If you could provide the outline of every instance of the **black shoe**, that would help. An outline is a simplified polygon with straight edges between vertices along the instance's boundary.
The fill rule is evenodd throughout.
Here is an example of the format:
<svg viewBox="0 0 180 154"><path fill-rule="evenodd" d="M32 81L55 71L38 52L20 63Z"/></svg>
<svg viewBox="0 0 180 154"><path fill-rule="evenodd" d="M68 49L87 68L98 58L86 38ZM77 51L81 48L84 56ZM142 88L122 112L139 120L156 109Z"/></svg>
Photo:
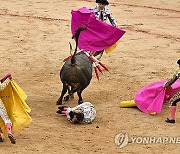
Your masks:
<svg viewBox="0 0 180 154"><path fill-rule="evenodd" d="M14 138L12 134L8 134L8 138L9 138L12 144L16 144L15 138Z"/></svg>
<svg viewBox="0 0 180 154"><path fill-rule="evenodd" d="M170 123L175 123L175 120L170 120L168 117L165 121L165 122Z"/></svg>
<svg viewBox="0 0 180 154"><path fill-rule="evenodd" d="M67 106L61 105L57 108L62 111L65 109L63 108L67 108Z"/></svg>
<svg viewBox="0 0 180 154"><path fill-rule="evenodd" d="M3 138L1 136L0 138L0 142L3 142Z"/></svg>
<svg viewBox="0 0 180 154"><path fill-rule="evenodd" d="M61 114L63 113L61 112L63 111L59 110L57 111L56 112L56 113Z"/></svg>

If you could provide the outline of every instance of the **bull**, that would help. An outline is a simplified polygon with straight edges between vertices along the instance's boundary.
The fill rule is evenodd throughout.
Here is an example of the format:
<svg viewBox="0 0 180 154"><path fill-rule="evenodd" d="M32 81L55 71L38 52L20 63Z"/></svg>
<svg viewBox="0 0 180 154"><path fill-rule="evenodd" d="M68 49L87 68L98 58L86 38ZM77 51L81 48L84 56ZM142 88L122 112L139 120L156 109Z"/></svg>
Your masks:
<svg viewBox="0 0 180 154"><path fill-rule="evenodd" d="M61 94L57 102L56 103L57 105L61 105L62 104L63 96L65 101L69 100L69 98L73 98L75 96L73 95L76 91L77 92L78 98L78 104L84 103L83 102L82 95L82 91L89 85L92 78L92 62L86 55L83 51L79 54L79 52L77 55L77 49L79 36L81 32L81 31L86 30L86 27L79 27L73 36L76 42L76 45L75 50L70 59L67 60L64 64L60 71L60 78L63 85L63 90L62 88ZM72 47L70 43L70 53L72 53ZM64 94L65 95L68 90L68 95L66 96L64 98ZM100 58L101 57L97 58L100 59Z"/></svg>

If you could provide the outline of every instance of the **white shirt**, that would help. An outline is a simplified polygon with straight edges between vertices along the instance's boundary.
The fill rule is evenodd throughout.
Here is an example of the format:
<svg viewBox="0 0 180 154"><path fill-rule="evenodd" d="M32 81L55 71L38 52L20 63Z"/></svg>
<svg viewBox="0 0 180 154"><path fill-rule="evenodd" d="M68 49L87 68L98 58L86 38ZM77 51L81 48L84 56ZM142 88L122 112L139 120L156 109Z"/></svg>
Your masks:
<svg viewBox="0 0 180 154"><path fill-rule="evenodd" d="M111 12L109 8L106 6L105 7L103 10L100 10L98 6L95 6L93 7L89 10L93 10L95 14L96 17L100 20L106 22L107 18L108 18L111 24L112 25L116 27L117 27L117 24L114 18L113 17ZM102 16L101 18L101 14L102 12Z"/></svg>
<svg viewBox="0 0 180 154"><path fill-rule="evenodd" d="M71 108L67 108L66 114L67 112L67 118L70 119L69 113L72 111L77 110L81 110L84 115L84 119L83 119L82 123L93 123L91 122L95 119L96 115L96 110L93 105L89 102L85 102L75 107Z"/></svg>

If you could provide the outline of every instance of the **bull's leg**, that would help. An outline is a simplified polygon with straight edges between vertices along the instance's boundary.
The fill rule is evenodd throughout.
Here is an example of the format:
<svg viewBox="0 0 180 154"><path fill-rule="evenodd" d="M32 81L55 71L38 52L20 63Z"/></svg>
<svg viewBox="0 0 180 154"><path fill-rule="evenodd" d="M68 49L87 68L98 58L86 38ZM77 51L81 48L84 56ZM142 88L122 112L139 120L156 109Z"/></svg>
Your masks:
<svg viewBox="0 0 180 154"><path fill-rule="evenodd" d="M78 104L82 104L83 102L83 100L81 94L82 94L82 90L78 90L77 92L78 98L79 96Z"/></svg>
<svg viewBox="0 0 180 154"><path fill-rule="evenodd" d="M68 95L64 97L64 101L68 101L71 95L71 91L69 86L67 86L68 94Z"/></svg>
<svg viewBox="0 0 180 154"><path fill-rule="evenodd" d="M63 87L60 98L58 100L56 103L56 105L62 105L62 100L66 92L67 92L68 86L67 84L63 83Z"/></svg>
<svg viewBox="0 0 180 154"><path fill-rule="evenodd" d="M74 93L72 89L73 89L71 86L71 89L69 93L71 99L74 99Z"/></svg>
<svg viewBox="0 0 180 154"><path fill-rule="evenodd" d="M68 101L70 98L73 99L74 99L74 89L73 91L71 87L71 91L69 85L68 87L68 94L65 98L64 96L64 101Z"/></svg>

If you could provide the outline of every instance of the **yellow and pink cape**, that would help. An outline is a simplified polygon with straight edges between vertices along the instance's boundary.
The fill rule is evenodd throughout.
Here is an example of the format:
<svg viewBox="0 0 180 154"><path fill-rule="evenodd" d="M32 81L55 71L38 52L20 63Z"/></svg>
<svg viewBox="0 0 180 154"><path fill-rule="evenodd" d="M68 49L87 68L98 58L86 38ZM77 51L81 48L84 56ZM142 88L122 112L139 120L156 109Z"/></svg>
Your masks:
<svg viewBox="0 0 180 154"><path fill-rule="evenodd" d="M25 101L27 97L27 96L24 92L13 79L10 83L3 91L0 91L0 97L2 100L7 111L9 117L13 125L12 126L12 131L15 132L16 132L24 128L30 123L31 123L32 119L29 114L31 110L29 106L27 105ZM6 135L7 137L7 132L4 123L4 122L1 117L0 120L0 127L5 137Z"/></svg>

